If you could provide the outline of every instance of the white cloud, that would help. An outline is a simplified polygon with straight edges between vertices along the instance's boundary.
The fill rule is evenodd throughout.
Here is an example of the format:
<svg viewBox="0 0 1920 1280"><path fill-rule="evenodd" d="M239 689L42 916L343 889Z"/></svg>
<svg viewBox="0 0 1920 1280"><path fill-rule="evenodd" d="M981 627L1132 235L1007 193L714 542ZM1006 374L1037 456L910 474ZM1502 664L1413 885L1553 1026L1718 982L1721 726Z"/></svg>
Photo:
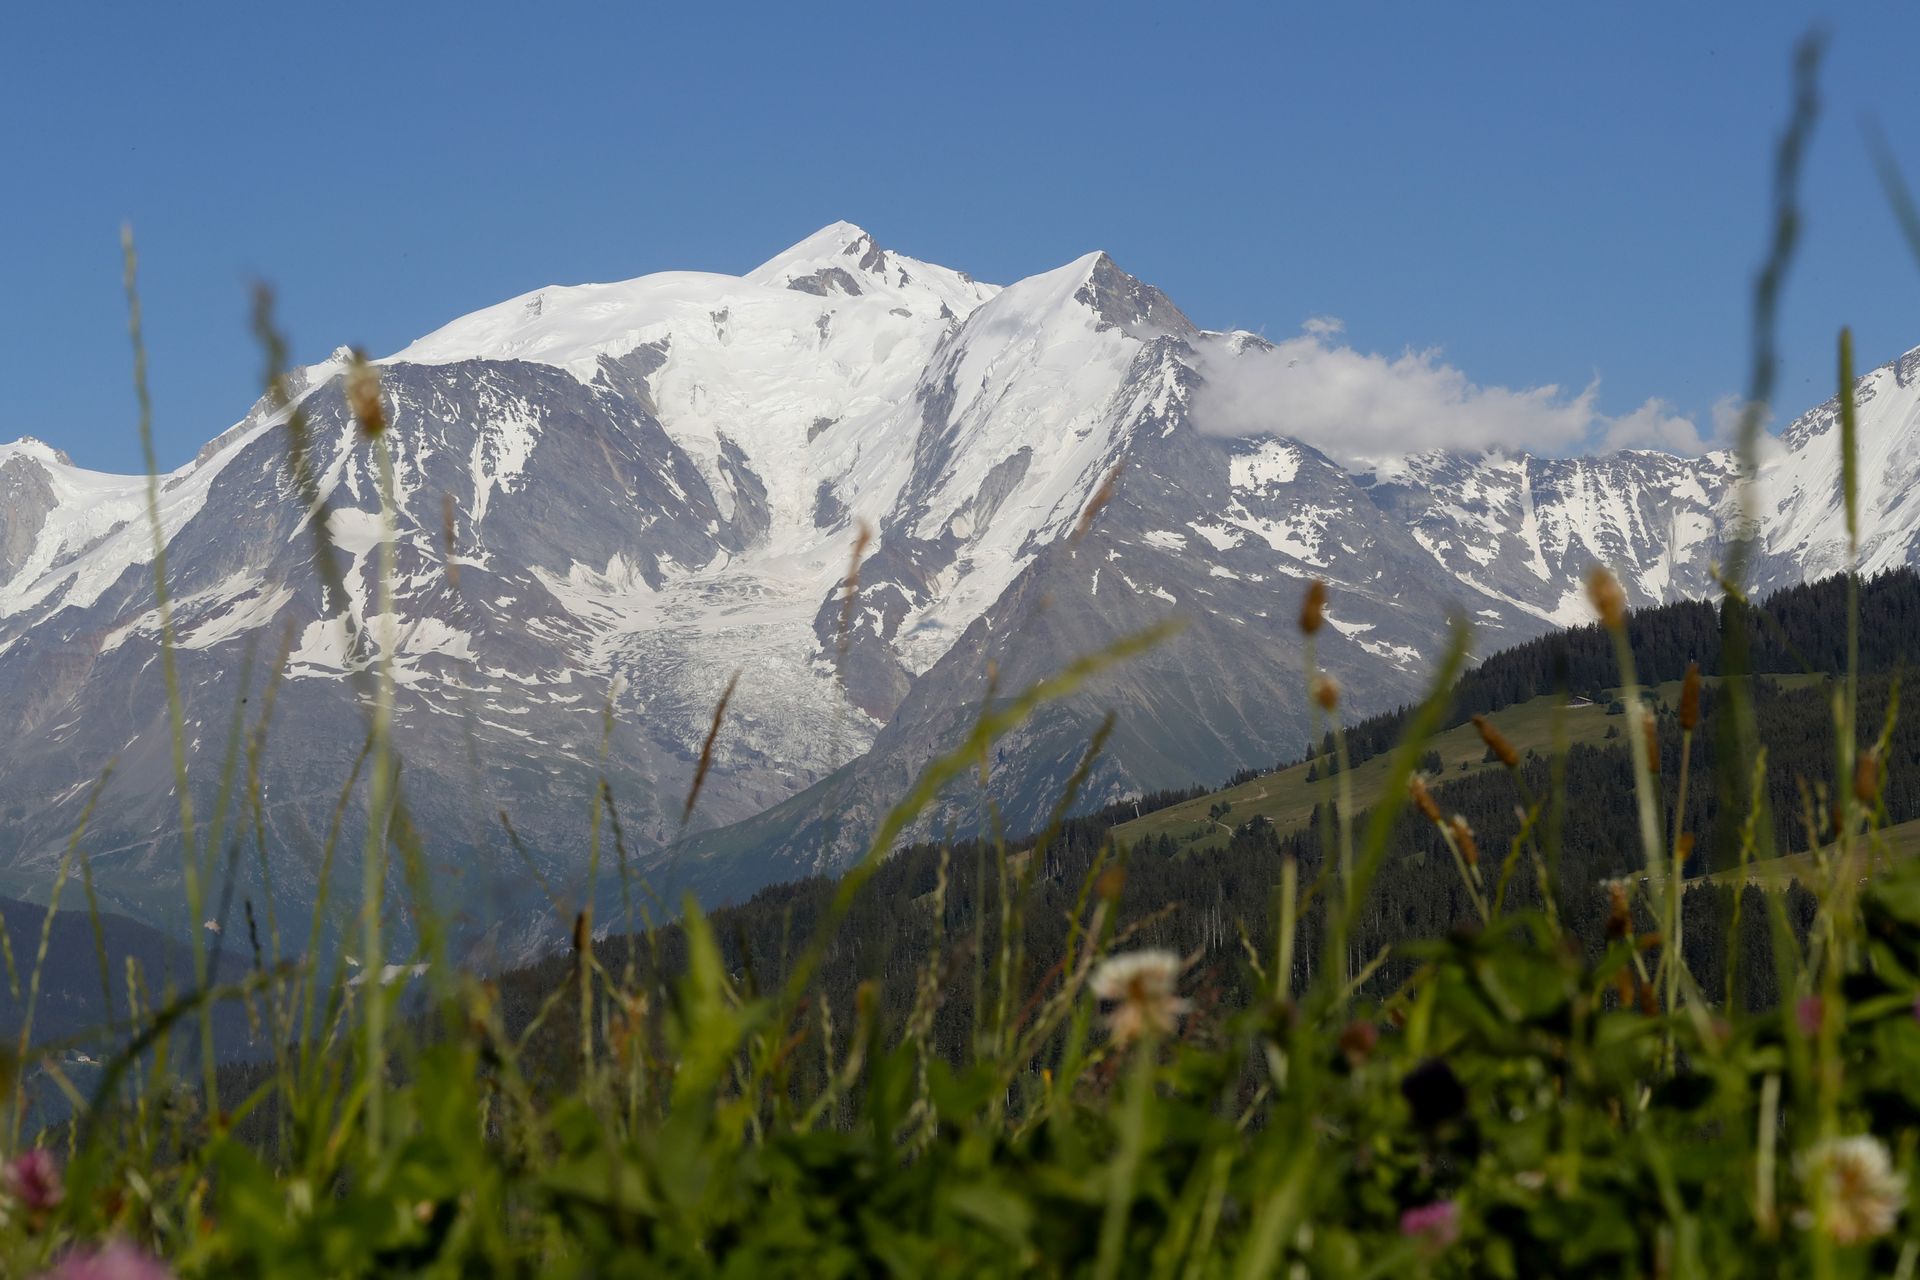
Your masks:
<svg viewBox="0 0 1920 1280"><path fill-rule="evenodd" d="M1666 401L1654 397L1631 413L1607 422L1601 437L1601 448L1606 451L1625 449L1656 449L1691 455L1703 454L1709 447L1691 418L1677 414Z"/></svg>
<svg viewBox="0 0 1920 1280"><path fill-rule="evenodd" d="M1269 347L1249 346L1237 353L1223 344L1203 347L1199 366L1205 383L1194 404L1195 425L1211 435L1239 435L1271 432L1300 439L1347 465L1366 465L1430 449L1508 449L1554 454L1594 449L1653 448L1696 454L1710 446L1693 421L1662 400L1652 398L1629 414L1612 418L1598 411L1598 380L1573 393L1553 384L1521 389L1479 385L1433 350L1409 351L1395 357L1360 351L1336 339L1344 327L1336 318L1310 318L1303 334ZM1715 406L1713 438L1724 438L1724 403Z"/></svg>
<svg viewBox="0 0 1920 1280"><path fill-rule="evenodd" d="M1716 401L1711 408L1712 438L1720 444L1732 444L1736 442L1739 431L1748 403L1746 398L1736 393L1728 393ZM1773 429L1772 415L1764 404L1760 406L1759 418L1762 437L1769 435Z"/></svg>

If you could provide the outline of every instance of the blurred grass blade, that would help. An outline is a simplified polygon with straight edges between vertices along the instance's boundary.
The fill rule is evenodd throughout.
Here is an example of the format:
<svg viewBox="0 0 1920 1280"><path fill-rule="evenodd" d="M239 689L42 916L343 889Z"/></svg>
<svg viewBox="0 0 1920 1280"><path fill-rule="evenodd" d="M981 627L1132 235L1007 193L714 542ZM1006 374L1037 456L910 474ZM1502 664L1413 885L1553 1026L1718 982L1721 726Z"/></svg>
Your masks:
<svg viewBox="0 0 1920 1280"><path fill-rule="evenodd" d="M1920 212L1884 132L1876 120L1869 118L1864 125L1866 141L1885 195L1916 262L1920 264Z"/></svg>
<svg viewBox="0 0 1920 1280"><path fill-rule="evenodd" d="M174 780L180 816L183 871L189 934L197 986L206 986L208 977L206 950L200 926L204 907L203 858L197 839L189 777L184 709L179 679L166 558L166 533L161 512L159 473L152 432L152 410L138 281L138 258L131 226L122 226L123 285L127 301L140 441L146 480L146 505L151 533L152 575L160 628L160 642ZM211 1012L203 1011L200 1027L205 1101L210 1110L218 1105Z"/></svg>

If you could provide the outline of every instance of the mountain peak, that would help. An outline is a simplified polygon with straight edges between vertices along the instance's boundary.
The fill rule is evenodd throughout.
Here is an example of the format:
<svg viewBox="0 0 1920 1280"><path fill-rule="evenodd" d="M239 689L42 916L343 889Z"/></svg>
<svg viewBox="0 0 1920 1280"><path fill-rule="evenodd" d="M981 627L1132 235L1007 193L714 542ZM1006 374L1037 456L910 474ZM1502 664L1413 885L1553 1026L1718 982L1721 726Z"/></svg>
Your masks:
<svg viewBox="0 0 1920 1280"><path fill-rule="evenodd" d="M870 232L852 222L838 221L820 229L744 275L745 280L756 285L817 295L825 298L878 297L888 300L887 305L941 313L953 320L963 316L998 291L960 272L906 256L881 245Z"/></svg>
<svg viewBox="0 0 1920 1280"><path fill-rule="evenodd" d="M13 441L0 445L0 457L25 455L44 462L50 462L69 467L74 465L71 458L66 452L30 435L24 435Z"/></svg>
<svg viewBox="0 0 1920 1280"><path fill-rule="evenodd" d="M1187 337L1197 333L1196 327L1163 292L1126 272L1104 251L1098 251L1077 261L1073 266L1085 269L1084 282L1074 295L1076 300L1092 309L1100 318L1100 327L1117 327L1136 337L1147 338L1168 335Z"/></svg>
<svg viewBox="0 0 1920 1280"><path fill-rule="evenodd" d="M1107 252L1095 250L1054 269L1029 276L995 293L991 311L983 309L982 316L992 315L994 325L1016 329L1029 328L1056 318L1077 325L1089 323L1095 331L1117 331L1136 341L1147 342L1163 337L1193 338L1200 332L1163 292L1124 271Z"/></svg>
<svg viewBox="0 0 1920 1280"><path fill-rule="evenodd" d="M836 221L809 235L746 274L746 278L757 283L792 286L796 280L817 280L824 290L857 294L858 287L848 288L838 283L835 273L840 273L851 279L860 274L879 275L885 272L889 254L864 227L845 221Z"/></svg>

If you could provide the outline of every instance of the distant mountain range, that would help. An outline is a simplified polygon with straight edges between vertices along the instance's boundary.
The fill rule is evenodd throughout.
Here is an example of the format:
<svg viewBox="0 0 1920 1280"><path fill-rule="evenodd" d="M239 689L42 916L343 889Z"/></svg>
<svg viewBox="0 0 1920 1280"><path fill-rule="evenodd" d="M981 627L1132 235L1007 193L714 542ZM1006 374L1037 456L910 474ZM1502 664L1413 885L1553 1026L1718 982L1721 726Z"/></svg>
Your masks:
<svg viewBox="0 0 1920 1280"><path fill-rule="evenodd" d="M537 291L462 318L381 361L399 496L394 625L370 618L382 529L375 469L338 393L345 351L296 375L346 572L343 599L323 587L286 459L285 415L263 402L160 484L198 813L214 812L237 706L251 727L271 668L285 664L248 808L226 820L235 892L302 915L313 900L330 820L366 734L354 681L391 633L406 794L443 899L510 951L542 939L546 907L497 816L503 810L556 892L583 885L591 795L604 767L625 849L662 889L691 885L713 899L846 862L925 762L954 742L992 690L1003 695L1126 633L1179 614L1182 634L1002 740L991 759L990 794L1010 830L1040 823L1106 707L1118 725L1086 794L1089 804L1299 755L1308 731L1296 608L1307 578L1328 580L1334 605L1319 651L1357 711L1380 710L1414 694L1455 606L1476 622L1483 652L1586 618L1579 578L1595 560L1615 567L1635 604L1707 595L1733 516L1734 458L1635 451L1578 459L1421 449L1359 474L1287 435L1209 436L1195 421L1207 376L1266 346L1256 335L1199 330L1166 296L1098 253L1002 288L898 254L839 222L740 277L687 272ZM117 760L84 843L110 908L179 933L185 926L144 479L82 471L45 443L0 445L0 714L14 729L0 749L0 891L43 894L96 775ZM1846 567L1832 402L1795 420L1764 462L1757 587L1776 588ZM1860 379L1867 568L1920 562L1920 351ZM693 821L680 818L715 701L740 673ZM351 910L363 808L356 794L345 810L336 909ZM972 827L984 810L976 788L955 789L922 828ZM856 543L864 548L851 607L843 589ZM1107 501L1077 538L1089 501L1112 478Z"/></svg>

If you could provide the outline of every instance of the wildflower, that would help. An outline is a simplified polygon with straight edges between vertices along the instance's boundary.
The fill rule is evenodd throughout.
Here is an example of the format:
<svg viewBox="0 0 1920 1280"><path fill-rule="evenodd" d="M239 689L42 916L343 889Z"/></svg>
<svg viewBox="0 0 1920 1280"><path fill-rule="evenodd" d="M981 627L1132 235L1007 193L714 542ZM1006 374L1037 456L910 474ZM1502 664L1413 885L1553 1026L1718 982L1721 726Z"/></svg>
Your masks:
<svg viewBox="0 0 1920 1280"><path fill-rule="evenodd" d="M1114 1004L1107 1023L1116 1041L1127 1045L1147 1033L1166 1036L1177 1029L1179 1019L1190 1009L1190 1002L1176 995L1176 982L1183 966L1178 956L1168 950L1143 950L1107 958L1092 977L1091 988L1097 999Z"/></svg>
<svg viewBox="0 0 1920 1280"><path fill-rule="evenodd" d="M98 1250L78 1250L68 1254L55 1268L43 1275L42 1280L174 1280L173 1271L126 1241L115 1241Z"/></svg>
<svg viewBox="0 0 1920 1280"><path fill-rule="evenodd" d="M1339 686L1332 676L1321 672L1313 678L1310 690L1312 698L1324 711L1331 713L1337 709L1339 702Z"/></svg>
<svg viewBox="0 0 1920 1280"><path fill-rule="evenodd" d="M1409 780L1409 790L1412 801L1423 816L1436 825L1444 821L1443 816L1426 783L1424 776L1415 773Z"/></svg>
<svg viewBox="0 0 1920 1280"><path fill-rule="evenodd" d="M34 1213L44 1213L56 1207L64 1197L61 1178L52 1153L44 1149L36 1148L22 1152L11 1160L0 1173L0 1188L9 1197Z"/></svg>
<svg viewBox="0 0 1920 1280"><path fill-rule="evenodd" d="M1468 866L1476 866L1480 856L1475 835L1470 825L1463 815L1456 813L1450 821L1449 828L1462 857Z"/></svg>
<svg viewBox="0 0 1920 1280"><path fill-rule="evenodd" d="M1690 662L1683 681L1678 713L1679 724L1683 731L1692 731L1700 721L1701 679L1698 662Z"/></svg>
<svg viewBox="0 0 1920 1280"><path fill-rule="evenodd" d="M1428 1204L1405 1210L1400 1217L1399 1227L1401 1235L1418 1239L1432 1247L1442 1248L1453 1243L1458 1239L1460 1231L1458 1206L1453 1200L1440 1200Z"/></svg>
<svg viewBox="0 0 1920 1280"><path fill-rule="evenodd" d="M1423 1128L1432 1129L1462 1114L1467 1101L1464 1087L1446 1063L1439 1059L1430 1059L1415 1068L1402 1079L1400 1088L1409 1105L1416 1123Z"/></svg>
<svg viewBox="0 0 1920 1280"><path fill-rule="evenodd" d="M1625 594L1613 573L1603 565L1596 565L1588 577L1588 590L1589 598L1602 624L1610 630L1618 630L1625 625L1627 604Z"/></svg>
<svg viewBox="0 0 1920 1280"><path fill-rule="evenodd" d="M1475 715L1472 720L1481 738L1488 748L1501 763L1509 769L1516 768L1521 760L1517 750L1484 715Z"/></svg>
<svg viewBox="0 0 1920 1280"><path fill-rule="evenodd" d="M380 379L377 370L361 356L357 354L346 372L344 392L349 408L363 435L370 438L380 435L386 430L387 422L381 399Z"/></svg>
<svg viewBox="0 0 1920 1280"><path fill-rule="evenodd" d="M1906 1177L1894 1170L1886 1148L1874 1137L1864 1134L1815 1144L1799 1161L1799 1173L1811 1201L1824 1204L1825 1212L1823 1225L1809 1209L1797 1213L1795 1221L1805 1229L1821 1225L1836 1244L1854 1244L1885 1235L1893 1229L1905 1202Z"/></svg>
<svg viewBox="0 0 1920 1280"><path fill-rule="evenodd" d="M1327 593L1325 582L1317 578L1310 581L1303 598L1299 621L1300 629L1304 635L1313 636L1323 624Z"/></svg>
<svg viewBox="0 0 1920 1280"><path fill-rule="evenodd" d="M1813 995L1801 997L1796 1003L1795 1008L1796 1023L1802 1035L1810 1038L1816 1036L1820 1031L1824 1016L1824 1003L1821 997Z"/></svg>

